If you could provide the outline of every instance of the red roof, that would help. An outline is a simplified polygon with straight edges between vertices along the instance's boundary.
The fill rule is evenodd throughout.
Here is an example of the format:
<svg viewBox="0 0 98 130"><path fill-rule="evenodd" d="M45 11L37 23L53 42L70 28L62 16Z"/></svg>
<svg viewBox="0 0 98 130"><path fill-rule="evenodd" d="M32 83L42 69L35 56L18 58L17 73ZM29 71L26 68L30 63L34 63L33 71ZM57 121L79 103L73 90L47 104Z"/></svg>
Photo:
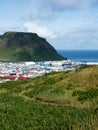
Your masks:
<svg viewBox="0 0 98 130"><path fill-rule="evenodd" d="M15 76L4 76L1 78L5 79L16 80L16 79L19 80L26 80L31 78L25 77L24 76L20 74L19 77Z"/></svg>
<svg viewBox="0 0 98 130"><path fill-rule="evenodd" d="M14 80L16 79L16 76L4 76L3 79L7 79Z"/></svg>
<svg viewBox="0 0 98 130"><path fill-rule="evenodd" d="M30 78L20 76L19 78L18 76L18 80L26 80Z"/></svg>

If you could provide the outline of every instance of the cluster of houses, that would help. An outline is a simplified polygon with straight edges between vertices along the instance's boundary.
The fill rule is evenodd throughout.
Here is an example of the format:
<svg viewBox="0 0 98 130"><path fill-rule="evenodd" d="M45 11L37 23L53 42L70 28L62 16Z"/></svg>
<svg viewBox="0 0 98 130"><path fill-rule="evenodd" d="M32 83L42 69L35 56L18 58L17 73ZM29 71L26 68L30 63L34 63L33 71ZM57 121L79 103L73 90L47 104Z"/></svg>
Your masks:
<svg viewBox="0 0 98 130"><path fill-rule="evenodd" d="M22 80L31 79L37 76L40 76L46 74L44 73L48 73L56 71L61 71L72 70L78 68L82 65L84 64L80 63L72 62L68 60L64 60L62 61L53 61L37 62L0 62L0 83L14 80Z"/></svg>

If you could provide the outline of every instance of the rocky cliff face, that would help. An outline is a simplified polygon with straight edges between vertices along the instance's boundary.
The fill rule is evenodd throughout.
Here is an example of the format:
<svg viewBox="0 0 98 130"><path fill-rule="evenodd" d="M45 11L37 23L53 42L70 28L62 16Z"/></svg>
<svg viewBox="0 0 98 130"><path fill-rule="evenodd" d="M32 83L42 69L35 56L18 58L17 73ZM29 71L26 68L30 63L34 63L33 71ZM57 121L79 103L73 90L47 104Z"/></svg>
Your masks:
<svg viewBox="0 0 98 130"><path fill-rule="evenodd" d="M58 60L64 60L65 58L59 55L55 49L46 41L47 40L43 38L38 36L37 34L33 33L16 32L6 32L6 33L0 36L0 60L5 61L33 61L31 60L36 61L41 61Z"/></svg>

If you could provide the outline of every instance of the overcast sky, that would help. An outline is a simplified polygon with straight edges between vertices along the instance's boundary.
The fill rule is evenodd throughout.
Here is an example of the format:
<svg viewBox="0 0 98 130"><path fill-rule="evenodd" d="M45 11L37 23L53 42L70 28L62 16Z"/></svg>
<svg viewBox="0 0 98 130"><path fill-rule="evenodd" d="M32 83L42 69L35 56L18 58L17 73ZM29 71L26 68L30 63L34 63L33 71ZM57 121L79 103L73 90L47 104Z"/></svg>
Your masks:
<svg viewBox="0 0 98 130"><path fill-rule="evenodd" d="M0 34L2 34L7 31L14 31L31 32L36 33L40 36L46 38L48 42L52 45L57 49L69 50L92 49L98 49L98 0L0 0Z"/></svg>

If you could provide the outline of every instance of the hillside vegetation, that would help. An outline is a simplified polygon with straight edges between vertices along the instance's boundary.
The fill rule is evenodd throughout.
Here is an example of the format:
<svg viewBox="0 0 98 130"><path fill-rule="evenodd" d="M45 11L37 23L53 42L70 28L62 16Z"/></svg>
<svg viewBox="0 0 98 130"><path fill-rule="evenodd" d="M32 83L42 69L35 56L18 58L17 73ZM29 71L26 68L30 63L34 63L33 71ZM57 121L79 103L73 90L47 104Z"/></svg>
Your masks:
<svg viewBox="0 0 98 130"><path fill-rule="evenodd" d="M3 61L33 61L31 60L36 61L41 61L58 60L64 60L65 58L59 55L55 49L46 41L47 40L43 38L38 36L37 34L33 33L17 32L6 32L5 34L1 35L0 36L0 60Z"/></svg>
<svg viewBox="0 0 98 130"><path fill-rule="evenodd" d="M90 66L71 71L46 74L45 75L41 77L37 77L34 79L25 81L9 82L0 85L0 129L3 130L57 130L98 130L98 66Z"/></svg>

